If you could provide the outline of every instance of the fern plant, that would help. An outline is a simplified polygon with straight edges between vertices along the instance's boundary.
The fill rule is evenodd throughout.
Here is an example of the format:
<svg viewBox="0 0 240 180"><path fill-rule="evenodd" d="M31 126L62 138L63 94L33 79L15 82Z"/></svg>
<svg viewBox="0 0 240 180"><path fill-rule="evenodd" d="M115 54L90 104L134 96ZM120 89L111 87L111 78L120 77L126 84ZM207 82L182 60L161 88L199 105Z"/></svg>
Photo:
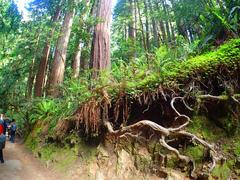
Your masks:
<svg viewBox="0 0 240 180"><path fill-rule="evenodd" d="M33 106L32 111L30 117L31 122L33 123L38 120L48 120L53 117L58 110L58 109L57 105L55 101L50 99L43 99L35 105Z"/></svg>

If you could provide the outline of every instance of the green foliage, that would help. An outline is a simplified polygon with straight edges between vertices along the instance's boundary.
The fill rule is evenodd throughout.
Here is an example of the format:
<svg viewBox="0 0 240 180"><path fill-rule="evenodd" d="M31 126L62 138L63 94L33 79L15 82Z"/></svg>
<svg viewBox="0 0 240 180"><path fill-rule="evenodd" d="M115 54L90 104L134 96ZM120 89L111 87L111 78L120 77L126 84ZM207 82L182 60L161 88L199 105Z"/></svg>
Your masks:
<svg viewBox="0 0 240 180"><path fill-rule="evenodd" d="M1 32L0 36L1 38L1 35L8 33L11 31L17 31L18 27L19 29L21 18L21 16L17 8L17 5L13 2L15 1L9 0L10 1L4 0L0 0L0 34Z"/></svg>
<svg viewBox="0 0 240 180"><path fill-rule="evenodd" d="M44 120L48 121L54 118L52 117L57 115L56 114L56 113L58 109L57 105L55 101L50 99L44 99L34 105L31 111L30 120L31 123L35 123L38 120Z"/></svg>
<svg viewBox="0 0 240 180"><path fill-rule="evenodd" d="M233 144L234 150L234 154L238 157L240 157L240 143L239 139L236 139Z"/></svg>
<svg viewBox="0 0 240 180"><path fill-rule="evenodd" d="M236 38L239 28L239 8L237 3L226 1L223 11L217 3L211 4L196 0L192 1L188 0L171 1L158 3L149 1L145 10L144 1L139 1L139 7L133 7L139 9L140 17L131 17L130 5L128 1L119 0L114 12L112 51L113 62L112 71L103 71L97 80L91 80L91 70L85 72L77 79L71 79L71 59L80 41L84 46L84 57L89 60L90 54L91 27L101 20L94 19L90 14L92 2L86 7L86 1L82 1L76 4L76 12L68 52L66 64L66 72L64 84L60 87L61 97L53 99L43 98L32 98L32 87L28 91L31 75L35 76L42 54L42 49L47 41L50 41L52 55L54 50L53 46L59 33L61 23L55 23L55 36L49 39L49 33L53 26L51 18L60 4L63 14L69 7L67 1L61 5L60 0L49 1L35 0L30 3L29 10L32 16L28 22L21 22L21 17L13 1L0 0L0 43L0 105L2 110L12 117L16 118L22 126L29 123L33 125L37 120L49 123L51 133L59 120L66 119L72 116L76 109L91 98L101 101L103 89L108 93L110 99L114 99L121 92L128 94L130 98L140 93L153 90L161 84L170 84L176 80L189 78L196 72L212 73L219 64L234 67L238 67L240 55L239 51L240 39L230 41L215 51L193 57L198 51L199 39L205 39L206 44L210 45L206 39L216 40L222 30L231 32ZM149 20L158 22L163 20L173 26L170 41L161 39L158 45L154 44L153 32L149 34L150 48L144 49L143 35L146 39L146 27L142 27L140 20L144 21L142 26L146 26L146 18L147 14ZM128 38L129 25L133 20L136 21L136 35L135 39ZM159 36L163 36L162 30L158 28ZM190 30L194 35L193 39L189 37ZM50 55L49 60L51 65L52 58Z"/></svg>
<svg viewBox="0 0 240 180"><path fill-rule="evenodd" d="M25 141L25 144L27 148L34 152L38 147L39 145L39 138L38 138L34 136L34 138L31 134L29 135L28 136Z"/></svg>
<svg viewBox="0 0 240 180"><path fill-rule="evenodd" d="M231 175L231 171L227 164L227 163L222 164L224 165L216 165L216 166L211 174L212 174L213 177L216 177L222 179L229 179L230 175Z"/></svg>
<svg viewBox="0 0 240 180"><path fill-rule="evenodd" d="M49 144L37 150L37 154L39 155L40 159L49 164L55 166L57 170L62 171L66 170L66 169L71 167L74 162L76 161L77 157L77 152L73 151L75 150L68 147L59 147L55 144Z"/></svg>
<svg viewBox="0 0 240 180"><path fill-rule="evenodd" d="M203 161L204 155L204 147L200 146L196 145L198 146L188 147L187 146L186 152L185 152L187 156L188 156L194 159L197 163L201 163L202 159Z"/></svg>
<svg viewBox="0 0 240 180"><path fill-rule="evenodd" d="M189 131L195 134L199 137L200 137L209 141L214 141L218 139L219 137L215 135L219 133L219 129L210 122L206 117L202 116L194 116L193 119L193 121L188 128Z"/></svg>
<svg viewBox="0 0 240 180"><path fill-rule="evenodd" d="M237 66L240 56L239 50L240 40L236 39L230 41L216 50L211 52L188 59L184 61L177 61L176 59L169 62L169 61L164 62L162 59L166 58L168 54L166 51L166 48L162 48L163 55L161 57L160 53L157 53L157 57L161 59L153 59L152 66L148 67L144 66L140 63L138 65L138 61L132 66L128 67L127 65L121 64L121 68L122 68L128 73L124 78L124 84L126 84L126 90L129 94L136 93L140 91L144 91L145 89L149 90L156 87L162 83L167 84L177 79L185 79L189 77L196 72L203 72L209 73L213 72L216 67L221 64L222 65L238 67ZM120 74L117 70L116 77L119 79L117 75ZM114 71L113 72L113 76L115 76Z"/></svg>

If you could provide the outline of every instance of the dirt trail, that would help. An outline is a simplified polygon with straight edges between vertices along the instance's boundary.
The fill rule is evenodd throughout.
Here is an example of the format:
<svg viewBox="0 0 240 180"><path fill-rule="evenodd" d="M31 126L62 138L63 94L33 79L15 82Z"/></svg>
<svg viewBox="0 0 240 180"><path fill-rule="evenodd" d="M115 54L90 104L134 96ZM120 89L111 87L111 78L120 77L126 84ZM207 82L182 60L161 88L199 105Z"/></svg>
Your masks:
<svg viewBox="0 0 240 180"><path fill-rule="evenodd" d="M13 144L9 142L6 143L6 147L4 150L4 156L5 162L4 164L0 164L0 180L51 180L62 179L57 176L57 174L48 169L38 160L29 152L25 149L25 147L18 142L17 142Z"/></svg>

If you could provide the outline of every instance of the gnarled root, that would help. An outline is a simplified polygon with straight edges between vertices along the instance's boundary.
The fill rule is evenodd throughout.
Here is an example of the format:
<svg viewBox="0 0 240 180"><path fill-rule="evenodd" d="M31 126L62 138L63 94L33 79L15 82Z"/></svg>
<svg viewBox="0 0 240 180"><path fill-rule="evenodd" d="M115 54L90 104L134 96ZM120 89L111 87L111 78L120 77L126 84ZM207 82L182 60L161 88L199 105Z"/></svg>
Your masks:
<svg viewBox="0 0 240 180"><path fill-rule="evenodd" d="M189 123L191 121L189 117L178 112L174 106L174 102L178 99L183 99L180 97L176 97L172 99L171 106L177 115L178 116L174 119L178 121L178 118L184 118L185 122L179 126L175 128L166 128L156 123L149 120L142 120L134 124L127 126L123 127L118 130L113 130L112 126L111 128L109 123L104 122L106 126L109 131L108 136L112 136L116 138L130 137L134 138L139 139L142 137L146 139L146 132L153 134L148 138L149 140L152 136L160 138L159 141L162 146L168 150L172 152L181 160L187 164L192 166L190 172L190 176L194 177L195 165L194 160L187 156L183 155L175 148L171 146L167 143L165 139L168 138L171 140L182 137L184 137L192 141L202 145L206 148L211 152L212 164L209 170L210 171L213 169L216 163L217 158L215 156L216 153L212 145L201 139L195 135L190 133L183 130Z"/></svg>

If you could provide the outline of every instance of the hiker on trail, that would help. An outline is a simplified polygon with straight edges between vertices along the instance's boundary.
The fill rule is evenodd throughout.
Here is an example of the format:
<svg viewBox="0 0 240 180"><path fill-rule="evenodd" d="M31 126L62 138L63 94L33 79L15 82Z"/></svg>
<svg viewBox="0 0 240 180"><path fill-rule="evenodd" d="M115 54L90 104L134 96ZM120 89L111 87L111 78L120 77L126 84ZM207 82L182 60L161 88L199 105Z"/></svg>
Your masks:
<svg viewBox="0 0 240 180"><path fill-rule="evenodd" d="M4 163L3 154L3 150L5 147L6 137L3 133L4 131L4 127L2 118L2 114L1 116L0 123L0 159L1 163Z"/></svg>
<svg viewBox="0 0 240 180"><path fill-rule="evenodd" d="M4 130L3 134L6 135L8 130L9 123L9 119L4 119L3 122Z"/></svg>
<svg viewBox="0 0 240 180"><path fill-rule="evenodd" d="M0 114L0 124L3 124L4 122L3 118L3 114Z"/></svg>
<svg viewBox="0 0 240 180"><path fill-rule="evenodd" d="M13 119L10 126L10 140L13 144L15 140L16 129L17 131L17 126L15 120L16 119Z"/></svg>

